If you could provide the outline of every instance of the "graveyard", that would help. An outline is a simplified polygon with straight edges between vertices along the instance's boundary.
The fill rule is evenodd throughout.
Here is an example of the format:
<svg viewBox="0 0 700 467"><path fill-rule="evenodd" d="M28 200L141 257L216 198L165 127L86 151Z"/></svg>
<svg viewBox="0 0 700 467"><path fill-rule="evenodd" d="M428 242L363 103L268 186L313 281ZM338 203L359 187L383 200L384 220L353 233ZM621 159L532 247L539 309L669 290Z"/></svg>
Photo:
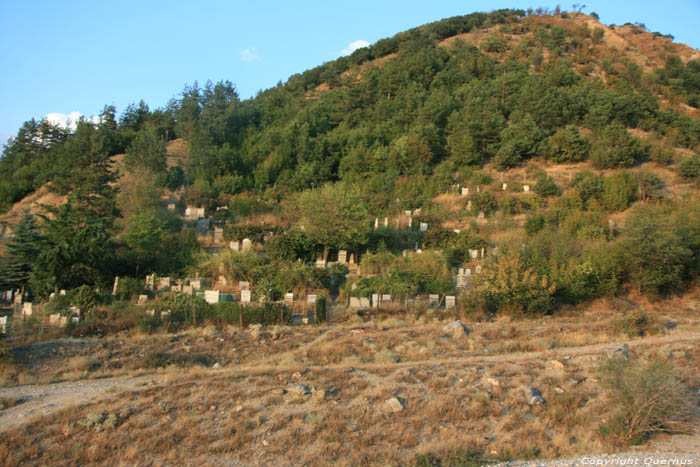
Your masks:
<svg viewBox="0 0 700 467"><path fill-rule="evenodd" d="M143 100L118 114L114 105L68 129L31 119L7 142L0 160L0 465L372 465L445 466L543 462L591 454L672 452L699 463L700 397L700 52L641 24L605 25L578 5L573 10L498 10L448 18L402 32L306 71L244 100L229 81L189 85L165 107L150 110Z"/></svg>

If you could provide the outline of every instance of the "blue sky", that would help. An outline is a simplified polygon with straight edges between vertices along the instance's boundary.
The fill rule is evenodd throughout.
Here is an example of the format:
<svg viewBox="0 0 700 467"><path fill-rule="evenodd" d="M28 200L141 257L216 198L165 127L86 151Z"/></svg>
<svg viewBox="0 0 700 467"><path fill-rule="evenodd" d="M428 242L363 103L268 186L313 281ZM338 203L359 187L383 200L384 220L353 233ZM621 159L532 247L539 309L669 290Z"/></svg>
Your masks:
<svg viewBox="0 0 700 467"><path fill-rule="evenodd" d="M151 108L162 107L182 90L186 83L226 80L233 82L242 98L252 97L259 90L270 87L294 74L338 57L355 41L373 42L409 28L450 16L501 8L554 7L556 3L540 3L529 1L386 0L338 2L307 1L303 2L177 1L124 0L113 2L70 0L62 2L42 0L32 2L0 0L0 143L15 134L23 121L54 113L65 114L76 112L86 116L98 114L107 103L115 105L119 113L130 103L144 99ZM603 23L642 22L649 30L673 34L677 40L700 49L700 0L648 0L626 1L590 0L583 12L598 12ZM561 8L571 10L571 3L562 3Z"/></svg>

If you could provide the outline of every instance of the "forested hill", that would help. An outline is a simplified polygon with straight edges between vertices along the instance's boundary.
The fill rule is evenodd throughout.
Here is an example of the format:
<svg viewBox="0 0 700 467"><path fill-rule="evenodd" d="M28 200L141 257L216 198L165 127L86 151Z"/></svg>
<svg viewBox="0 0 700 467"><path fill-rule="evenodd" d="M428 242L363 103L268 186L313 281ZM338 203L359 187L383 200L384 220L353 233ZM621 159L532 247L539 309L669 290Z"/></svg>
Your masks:
<svg viewBox="0 0 700 467"><path fill-rule="evenodd" d="M0 212L43 186L68 199L51 213L55 220L80 214L100 221L93 225L116 243L105 247L129 273L141 274L146 264L164 273L176 271L195 260L161 252L169 261L159 262L134 246L145 236L136 229L159 218L165 232L179 232L173 220L152 215L164 192L183 204L203 206L212 214L218 206L229 206L216 216L228 224L266 222L283 230L298 225L305 211L292 207L307 195L336 196L329 184L338 183L373 218L424 206L425 220L447 229L476 214L508 216L532 236L547 226L569 225L573 236L580 227L592 238L608 237L607 217L623 212L635 202L665 202L681 192L695 194L700 170L700 53L658 32L648 32L643 25L603 26L594 15L577 12L502 10L450 18L409 30L302 73L243 102L230 82L188 86L164 108L152 110L142 101L118 114L112 106L105 107L99 126L82 121L73 134L36 120L26 122L5 149L0 164ZM347 238L289 240L285 259L305 258L330 247L398 247L392 243L362 236ZM446 207L438 198L459 186L485 186L480 195ZM519 191L527 178L538 191L532 199L491 194L503 183ZM89 283L104 273L90 259L70 284ZM177 165L167 163L166 145L176 139L189 147ZM560 179L542 169L566 163L568 178ZM85 226L71 226L67 220L55 236L83 233ZM120 153L122 184L109 167ZM48 284L60 275L58 269L36 280ZM440 247L445 239L427 237L425 244ZM472 244L499 244L495 237L481 239ZM173 240L172 251L186 251Z"/></svg>
<svg viewBox="0 0 700 467"><path fill-rule="evenodd" d="M610 28L581 13L540 14L513 9L450 18L407 31L301 74L247 101L240 101L231 82L189 86L165 108L151 112L143 102L126 109L118 120L112 107L105 108L102 126L71 135L43 123L28 121L5 149L0 166L0 210L5 211L15 202L71 168L79 137L92 138L91 150L111 155L129 151L133 163L160 173L165 170L161 140L179 138L189 141L191 159L183 168L195 193L213 205L216 199L248 190L264 190L272 186L297 191L339 180L362 181L364 188L385 196L401 177L448 179L455 169L492 162L500 169L511 167L539 154L559 163L590 159L599 167L630 167L670 147L693 148L700 140L696 106L700 105L700 53L671 41L669 37L632 25ZM639 128L654 134L662 145L650 146L629 139L624 128ZM175 172L168 178L171 188L186 180Z"/></svg>

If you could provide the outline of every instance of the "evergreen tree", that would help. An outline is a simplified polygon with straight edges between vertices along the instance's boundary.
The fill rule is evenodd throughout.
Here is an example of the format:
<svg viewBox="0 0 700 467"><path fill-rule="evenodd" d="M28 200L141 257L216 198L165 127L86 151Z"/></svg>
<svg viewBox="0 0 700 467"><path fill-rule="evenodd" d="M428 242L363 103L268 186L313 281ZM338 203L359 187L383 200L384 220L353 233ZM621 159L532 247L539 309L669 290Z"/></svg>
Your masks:
<svg viewBox="0 0 700 467"><path fill-rule="evenodd" d="M42 239L35 217L27 210L26 210L13 231L11 238L6 245L6 250L8 254L4 259L4 263L2 269L2 283L8 288L24 290L29 282L30 275L33 269L40 251L40 246Z"/></svg>

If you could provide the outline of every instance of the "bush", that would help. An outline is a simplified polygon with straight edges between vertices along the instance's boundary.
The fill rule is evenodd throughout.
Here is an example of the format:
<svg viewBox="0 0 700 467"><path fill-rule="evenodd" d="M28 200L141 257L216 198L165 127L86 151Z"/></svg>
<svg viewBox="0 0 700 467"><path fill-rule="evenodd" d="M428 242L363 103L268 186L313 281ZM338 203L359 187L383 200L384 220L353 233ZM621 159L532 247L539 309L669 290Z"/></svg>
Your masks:
<svg viewBox="0 0 700 467"><path fill-rule="evenodd" d="M551 196L555 196L559 194L559 188L556 184L553 178L544 173L543 173L538 176L536 183L534 187L534 191L541 196L546 197Z"/></svg>
<svg viewBox="0 0 700 467"><path fill-rule="evenodd" d="M144 283L141 279L128 277L120 277L116 293L116 298L119 300L129 300L134 297L138 297L140 295L144 293Z"/></svg>
<svg viewBox="0 0 700 467"><path fill-rule="evenodd" d="M679 165L678 170L679 174L685 178L698 178L700 175L700 158L697 154L683 160Z"/></svg>
<svg viewBox="0 0 700 467"><path fill-rule="evenodd" d="M676 376L671 362L657 359L645 365L637 361L617 357L606 360L600 367L600 381L609 391L615 412L611 419L599 427L599 432L602 438L614 445L640 444L657 432L675 433L687 431L690 427L686 419L690 413L689 404L690 399L685 388Z"/></svg>
<svg viewBox="0 0 700 467"><path fill-rule="evenodd" d="M631 338L634 337L641 337L649 334L651 335L659 333L659 320L657 315L651 312L644 310L636 310L636 311L628 313L620 319L617 325L618 329Z"/></svg>

